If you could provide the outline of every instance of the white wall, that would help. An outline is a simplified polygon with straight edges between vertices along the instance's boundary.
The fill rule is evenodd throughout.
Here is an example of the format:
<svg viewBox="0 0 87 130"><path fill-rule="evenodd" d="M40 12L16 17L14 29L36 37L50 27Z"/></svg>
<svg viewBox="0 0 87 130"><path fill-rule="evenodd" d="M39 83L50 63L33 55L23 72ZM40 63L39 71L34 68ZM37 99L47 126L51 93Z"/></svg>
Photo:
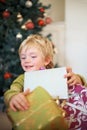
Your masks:
<svg viewBox="0 0 87 130"><path fill-rule="evenodd" d="M45 4L49 4L50 3L52 5L50 10L48 10L48 16L49 16L53 19L53 23L52 25L48 25L44 30L43 34L45 34L48 32L52 33L52 39L54 43L55 43L57 47L60 52L58 53L56 58L59 64L59 65L63 66L71 66L74 72L81 74L87 78L87 59L86 61L87 53L87 0L61 0L61 3L60 0L39 0L41 1ZM63 24L60 24L61 23Z"/></svg>
<svg viewBox="0 0 87 130"><path fill-rule="evenodd" d="M71 66L75 72L81 74L87 78L87 58L86 60L87 56L87 0L66 0L66 5L65 16L66 32L66 50L65 63L67 66Z"/></svg>
<svg viewBox="0 0 87 130"><path fill-rule="evenodd" d="M46 10L47 14L47 15L51 17L54 23L55 22L64 21L65 17L65 0L40 0L40 3L41 1L44 5L48 5L51 4L51 8Z"/></svg>
<svg viewBox="0 0 87 130"><path fill-rule="evenodd" d="M49 34L53 35L51 37L51 39L56 48L57 52L55 55L54 59L54 63L57 64L59 65L57 66L64 66L64 58L65 52L64 54L65 50L65 44L64 46L65 37L65 27L64 22L54 22L54 23L47 25L43 30L42 34L45 36L47 36Z"/></svg>
<svg viewBox="0 0 87 130"><path fill-rule="evenodd" d="M64 40L65 32L65 27L64 23L65 15L65 0L40 0L44 5L48 5L51 4L51 8L47 10L46 11L47 15L52 18L52 22L53 20L52 24L50 24L45 27L44 28L42 34L45 36L50 33L52 34L52 37L51 38L56 47L56 48L58 52L55 56L54 61L54 63L57 63L59 67L60 66L64 66L64 42L65 38Z"/></svg>

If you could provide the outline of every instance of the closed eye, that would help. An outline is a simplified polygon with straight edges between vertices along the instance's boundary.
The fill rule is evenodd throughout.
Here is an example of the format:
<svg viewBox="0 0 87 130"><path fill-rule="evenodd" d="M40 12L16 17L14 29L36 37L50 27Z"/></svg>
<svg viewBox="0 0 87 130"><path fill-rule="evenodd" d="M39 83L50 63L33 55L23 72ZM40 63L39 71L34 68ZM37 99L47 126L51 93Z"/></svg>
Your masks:
<svg viewBox="0 0 87 130"><path fill-rule="evenodd" d="M37 56L30 56L33 58L37 58Z"/></svg>
<svg viewBox="0 0 87 130"><path fill-rule="evenodd" d="M26 57L20 57L20 59L26 59Z"/></svg>

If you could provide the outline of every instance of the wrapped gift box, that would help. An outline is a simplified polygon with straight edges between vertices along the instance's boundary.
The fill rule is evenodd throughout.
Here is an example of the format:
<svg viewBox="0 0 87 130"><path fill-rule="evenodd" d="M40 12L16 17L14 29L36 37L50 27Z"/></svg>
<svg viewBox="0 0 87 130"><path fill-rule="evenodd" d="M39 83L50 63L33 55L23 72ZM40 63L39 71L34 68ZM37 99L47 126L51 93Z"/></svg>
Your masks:
<svg viewBox="0 0 87 130"><path fill-rule="evenodd" d="M62 108L58 107L56 103L48 93L48 92L41 87L37 87L32 93L27 96L28 101L29 99L30 105L30 106L28 110L24 111L19 111L15 112L10 109L8 109L7 113L9 118L10 118L13 124L14 130L68 130L68 126L66 120L64 119L64 115L65 111Z"/></svg>
<svg viewBox="0 0 87 130"><path fill-rule="evenodd" d="M87 130L87 87L81 86L79 83L78 85L72 86L69 87L69 98L66 103L63 107L63 109L67 112L66 117L65 117L68 122L69 126L69 130Z"/></svg>

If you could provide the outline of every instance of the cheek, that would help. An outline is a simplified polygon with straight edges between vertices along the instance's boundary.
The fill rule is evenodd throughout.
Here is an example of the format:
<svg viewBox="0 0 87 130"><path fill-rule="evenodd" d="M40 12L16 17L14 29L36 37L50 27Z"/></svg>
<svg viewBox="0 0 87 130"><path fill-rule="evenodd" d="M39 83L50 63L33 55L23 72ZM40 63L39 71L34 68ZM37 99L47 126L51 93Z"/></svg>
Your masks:
<svg viewBox="0 0 87 130"><path fill-rule="evenodd" d="M23 67L23 63L24 64L22 60L21 62L21 66Z"/></svg>
<svg viewBox="0 0 87 130"><path fill-rule="evenodd" d="M41 59L37 61L37 65L41 67L45 65L45 63L44 59Z"/></svg>

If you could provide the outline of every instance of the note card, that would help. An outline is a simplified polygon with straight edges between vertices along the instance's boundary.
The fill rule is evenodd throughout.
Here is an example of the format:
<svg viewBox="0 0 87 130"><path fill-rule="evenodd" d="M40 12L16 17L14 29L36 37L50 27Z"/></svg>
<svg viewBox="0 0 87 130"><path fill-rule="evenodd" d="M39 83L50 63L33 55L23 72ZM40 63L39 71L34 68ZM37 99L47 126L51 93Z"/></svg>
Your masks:
<svg viewBox="0 0 87 130"><path fill-rule="evenodd" d="M50 69L40 70L29 72L25 72L24 77L24 92L29 86L30 91L31 91L37 87L40 86L44 88L49 92L49 94L55 98L59 96L60 99L67 99L68 97L68 93L67 80L68 79L64 78L64 76L66 73L66 69L65 67L61 67L59 68L54 68Z"/></svg>

